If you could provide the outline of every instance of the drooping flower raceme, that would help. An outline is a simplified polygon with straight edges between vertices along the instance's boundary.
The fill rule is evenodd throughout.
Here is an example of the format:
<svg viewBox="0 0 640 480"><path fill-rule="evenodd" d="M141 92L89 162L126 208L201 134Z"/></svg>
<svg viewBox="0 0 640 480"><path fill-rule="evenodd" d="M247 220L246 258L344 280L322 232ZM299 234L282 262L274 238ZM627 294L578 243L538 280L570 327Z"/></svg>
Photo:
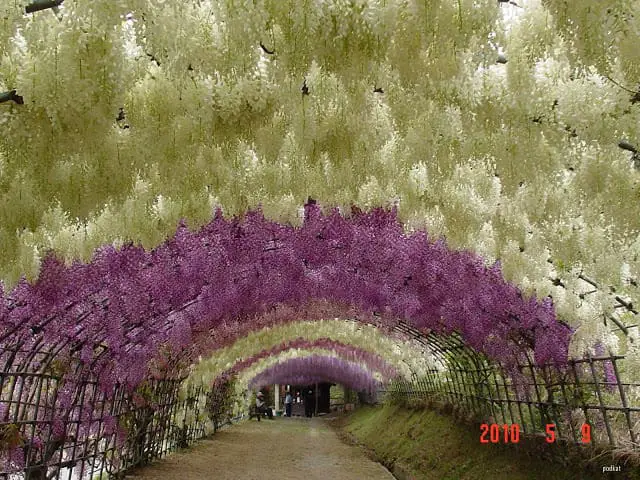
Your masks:
<svg viewBox="0 0 640 480"><path fill-rule="evenodd" d="M320 320L297 322L266 328L241 336L229 346L220 346L214 350L214 354L198 362L184 384L184 388L197 384L208 385L224 371L233 367L234 363L246 361L253 356L262 355L267 351L279 348L284 342L288 345L303 340L311 344L319 340L329 340L379 354L407 379L414 373L421 375L428 370L441 369L442 366L436 354L408 339L397 339L388 334L383 334L377 327L350 320Z"/></svg>
<svg viewBox="0 0 640 480"><path fill-rule="evenodd" d="M187 351L191 362L211 349L202 350L223 326L238 326L225 331L229 339L236 339L244 327L262 328L261 319L271 306L285 305L276 323L314 317L303 310L314 299L347 306L342 312L346 318L364 315L391 324L400 317L419 329L429 328L444 335L458 330L470 346L509 365L521 355L522 347L534 350L536 362L565 362L571 330L557 320L550 299L525 298L519 290L502 278L499 265L488 269L474 253L449 250L443 241L431 242L424 232L405 234L393 211L353 212L349 218L336 211L324 216L316 205L307 205L304 226L297 228L266 220L259 212L250 212L242 219L227 220L220 214L208 225L194 234L181 224L174 237L152 252L128 244L119 250L109 247L98 250L90 264L75 263L67 268L51 256L43 263L41 275L34 285L22 282L8 294L11 309L5 310L0 323L2 341L32 341L35 332L46 343L104 344L105 349L92 365L106 388L109 378L120 378L132 387L141 381L148 361L163 344L177 352Z"/></svg>
<svg viewBox="0 0 640 480"><path fill-rule="evenodd" d="M327 382L338 383L355 390L373 392L381 385L373 376L356 363L345 361L335 357L317 356L291 359L268 368L257 375L248 383L250 387L255 388L276 383L297 384L309 384L319 382Z"/></svg>
<svg viewBox="0 0 640 480"><path fill-rule="evenodd" d="M393 378L397 375L398 371L384 359L377 354L345 344L328 339L322 339L311 341L301 338L289 342L285 342L268 350L263 350L256 354L244 360L236 362L227 372L222 373L227 375L240 372L250 367L257 362L270 358L279 358L279 354L290 351L305 352L317 352L318 350L332 352L334 356L342 359L351 361L367 367L369 370L377 372L387 379Z"/></svg>

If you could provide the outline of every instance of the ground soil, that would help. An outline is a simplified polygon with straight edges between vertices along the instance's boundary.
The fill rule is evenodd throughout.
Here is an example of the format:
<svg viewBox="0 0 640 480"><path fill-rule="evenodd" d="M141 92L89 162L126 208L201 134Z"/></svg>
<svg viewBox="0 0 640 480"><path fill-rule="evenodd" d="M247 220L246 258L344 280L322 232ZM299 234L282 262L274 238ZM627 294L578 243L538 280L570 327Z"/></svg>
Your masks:
<svg viewBox="0 0 640 480"><path fill-rule="evenodd" d="M270 479L341 480L390 480L394 478L382 465L373 461L358 447L344 443L329 425L328 421L322 418L285 418L279 417L272 420L250 421L235 425L219 432L212 437L199 442L189 449L174 453L150 466L131 472L126 478L138 480L192 480L201 479L266 480Z"/></svg>

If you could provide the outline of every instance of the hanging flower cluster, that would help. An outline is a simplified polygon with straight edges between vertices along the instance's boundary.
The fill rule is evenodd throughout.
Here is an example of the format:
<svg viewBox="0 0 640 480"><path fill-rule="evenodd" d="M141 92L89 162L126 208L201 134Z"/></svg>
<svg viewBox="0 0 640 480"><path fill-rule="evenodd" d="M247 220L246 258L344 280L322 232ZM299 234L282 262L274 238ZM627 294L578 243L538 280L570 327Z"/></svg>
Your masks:
<svg viewBox="0 0 640 480"><path fill-rule="evenodd" d="M398 374L397 370L384 359L378 355L351 345L335 341L328 338L324 338L310 341L304 338L299 338L291 341L284 342L270 349L261 351L243 360L236 362L228 371L223 373L223 375L229 375L240 372L261 360L271 358L276 358L283 352L292 350L305 351L309 351L324 350L333 352L334 356L365 366L370 370L380 372L385 378L390 379L394 377Z"/></svg>
<svg viewBox="0 0 640 480"><path fill-rule="evenodd" d="M618 381L612 362L609 360L604 360L602 364L604 373L603 378L605 389L610 392L614 391L617 387ZM607 357L611 355L611 353L606 351L604 345L599 342L594 345L594 352L597 357Z"/></svg>
<svg viewBox="0 0 640 480"><path fill-rule="evenodd" d="M404 338L396 338L374 326L351 320L320 320L318 321L301 321L262 329L258 331L248 331L229 346L214 348L215 353L207 358L204 358L196 364L184 384L185 389L197 384L208 385L223 372L233 367L234 363L246 361L249 357L257 355L261 352L277 349L284 343L289 344L303 338L310 344L320 341L329 341L350 346L366 352L376 353L384 359L401 375L409 379L414 371L419 375L427 370L442 369L441 359L427 348ZM216 329L217 338L220 329Z"/></svg>
<svg viewBox="0 0 640 480"><path fill-rule="evenodd" d="M306 8L296 0L245 3L137 0L132 2L64 2L58 17L49 11L26 16L19 1L0 5L0 94L17 89L25 103L0 102L0 173L4 198L0 204L0 277L13 286L23 274L35 279L45 252L51 247L67 260L90 259L94 248L106 243L120 245L131 239L153 249L170 235L180 217L195 225L207 224L213 205L235 215L262 204L266 217L295 223L298 204L310 195L332 206L396 204L407 229L427 227L433 236L445 236L452 247L477 252L490 262L500 258L504 276L528 294L553 295L555 308L589 346L599 339L611 344L614 334L594 328L614 307L593 295L581 297L587 286L570 278L582 271L622 295L636 296L640 264L640 208L633 151L617 148L621 139L637 150L640 131L637 85L639 15L634 15L630 0L604 4L588 0L575 7L559 0L530 0L523 9L491 0L432 5L393 0L382 2L329 2ZM576 312L582 303L599 314L586 318ZM502 13L516 11L519 17L507 25ZM496 63L501 46L508 62ZM626 264L632 283L620 274Z"/></svg>
<svg viewBox="0 0 640 480"><path fill-rule="evenodd" d="M309 357L291 359L268 368L257 375L248 383L251 388L258 388L265 385L276 384L307 384L325 382L338 383L358 391L374 392L381 385L372 375L356 363L346 361L335 357L315 356Z"/></svg>
<svg viewBox="0 0 640 480"><path fill-rule="evenodd" d="M298 228L269 221L258 211L249 212L243 219L225 219L219 211L210 223L194 234L181 224L173 238L150 252L128 244L119 250L109 246L97 251L91 264L75 263L67 267L50 255L43 264L37 283L22 282L4 297L0 320L0 338L4 344L35 341L68 346L62 350L81 356L82 362L92 361L93 372L100 372L99 383L109 389L118 379L132 388L143 380L148 362L164 344L178 353L201 338L215 337L216 329L235 319L227 329L228 335L238 339L239 326L262 328L257 320L274 305L305 305L315 299L346 305L343 319L357 311L390 324L400 317L419 329L428 328L443 334L459 331L470 346L506 364L512 364L527 349L533 349L537 363L566 361L571 330L556 319L550 299L525 298L519 290L502 279L499 264L487 269L481 258L469 252L452 251L441 241L431 242L424 231L406 235L394 211L374 210L365 213L355 209L348 218L337 211L324 215L316 204L306 205L304 226ZM305 318L316 319L305 312L285 309L278 323ZM191 359L204 352L190 348Z"/></svg>
<svg viewBox="0 0 640 480"><path fill-rule="evenodd" d="M336 353L336 351L317 348L315 349L292 349L281 353L276 357L271 357L259 360L245 369L239 372L238 377L238 390L246 389L250 385L251 379L262 372L275 366L280 363L286 362L293 359L306 359L320 356L339 360L356 364L378 382L385 384L389 383L394 378L389 377L383 371L377 370L372 366L358 358L352 359L347 358Z"/></svg>

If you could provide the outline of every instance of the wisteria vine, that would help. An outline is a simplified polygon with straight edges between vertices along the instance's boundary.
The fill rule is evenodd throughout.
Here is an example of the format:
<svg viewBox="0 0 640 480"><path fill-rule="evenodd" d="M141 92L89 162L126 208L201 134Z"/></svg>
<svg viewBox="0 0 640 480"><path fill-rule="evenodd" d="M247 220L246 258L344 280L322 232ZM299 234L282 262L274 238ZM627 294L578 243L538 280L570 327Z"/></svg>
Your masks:
<svg viewBox="0 0 640 480"><path fill-rule="evenodd" d="M281 353L293 350L314 350L318 349L331 351L339 358L365 366L371 371L378 371L384 378L390 379L397 376L398 372L394 366L388 363L385 359L378 355L360 348L327 338L323 338L314 340L310 340L303 338L298 338L259 352L235 363L231 368L221 374L224 375L231 375L236 374L250 367L261 360L276 357Z"/></svg>
<svg viewBox="0 0 640 480"><path fill-rule="evenodd" d="M381 385L368 371L357 364L339 358L316 355L308 357L290 359L267 368L250 380L249 386L254 388L277 383L296 384L307 384L325 382L338 383L358 391L373 392Z"/></svg>
<svg viewBox="0 0 640 480"><path fill-rule="evenodd" d="M378 354L397 369L398 373L406 378L410 378L415 371L420 376L424 371L442 368L441 360L433 350L408 339L399 332L393 330L385 331L378 327L347 319L299 321L249 332L237 339L231 346L212 346L211 350L216 352L212 355L203 359L196 364L183 384L183 390L196 385L209 385L235 362L241 361L261 351L275 348L280 344L302 338L310 342L315 340L328 339ZM263 320L271 315L264 315L259 319ZM215 332L218 341L220 329Z"/></svg>
<svg viewBox="0 0 640 480"><path fill-rule="evenodd" d="M0 339L3 346L21 342L28 347L37 341L49 345L68 345L62 349L100 373L99 383L109 389L119 381L133 388L145 378L148 363L162 345L178 352L223 328L233 337L233 325L241 330L278 305L305 305L314 300L328 301L391 324L401 318L419 329L431 329L445 335L457 330L471 347L505 364L514 364L528 348L533 350L536 362L566 362L571 329L556 319L551 299L524 298L519 289L502 279L499 263L487 268L480 257L468 251L451 251L442 240L430 241L425 231L405 234L394 210L352 211L348 217L335 210L323 215L318 205L306 204L304 224L298 228L266 220L260 211L250 211L243 218L226 219L219 210L212 221L197 232L191 232L181 223L174 237L150 252L130 244L118 249L108 245L97 251L89 264L76 262L68 267L49 254L34 285L22 280L4 299L0 313ZM300 319L301 310L284 308L280 323ZM204 352L191 348L191 359Z"/></svg>

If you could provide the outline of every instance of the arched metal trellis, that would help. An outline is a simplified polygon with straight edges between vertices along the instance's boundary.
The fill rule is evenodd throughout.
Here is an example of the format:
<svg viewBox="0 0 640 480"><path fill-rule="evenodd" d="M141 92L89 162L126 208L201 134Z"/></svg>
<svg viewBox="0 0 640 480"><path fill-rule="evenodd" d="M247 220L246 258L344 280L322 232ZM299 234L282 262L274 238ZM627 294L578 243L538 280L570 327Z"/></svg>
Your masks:
<svg viewBox="0 0 640 480"><path fill-rule="evenodd" d="M108 478L137 465L145 464L161 457L168 452L187 445L207 434L211 427L201 401L209 392L203 387L193 389L185 395L180 396L181 378L148 379L131 395L121 386L110 392L101 391L95 378L88 376L75 384L71 397L74 408L61 408L61 398L65 388L61 375L70 368L79 368L79 363L66 365L55 355L59 348L46 347L24 350L18 345L14 350L6 348L1 352L4 359L0 376L0 451L8 455L0 469L3 479L11 471L21 470L24 476L15 477L28 479L95 478ZM26 361L11 362L24 353ZM19 456L11 456L12 450L19 452ZM187 415L194 418L187 422Z"/></svg>
<svg viewBox="0 0 640 480"><path fill-rule="evenodd" d="M132 394L120 386L112 392L100 391L97 380L86 373L78 360L64 355L66 345L45 345L39 340L30 342L25 338L0 352L2 367L0 374L0 441L5 452L20 451L21 458L4 459L21 468L28 479L80 478L114 474L161 457L170 451L187 445L212 431L205 409L208 390L202 387L192 389L185 395L179 391L187 371L172 378L148 379ZM530 361L517 366L520 375L516 378L500 364L491 361L467 346L458 334L444 335L431 331L422 332L402 321L391 327L392 334L408 338L425 348L440 365L422 372L411 381L397 381L389 387L390 394L410 399L426 399L449 404L477 418L492 419L495 423L518 424L524 433L545 434L547 425L554 424L557 438L578 444L584 441L583 424L591 425L591 444L636 448L639 431L640 409L631 404L640 391L640 384L625 381L623 357L614 355L591 357L570 361L567 367L536 366ZM71 373L84 378L74 384L74 392L65 392L66 385L60 378ZM64 395L75 407L59 408Z"/></svg>
<svg viewBox="0 0 640 480"><path fill-rule="evenodd" d="M200 387L180 397L180 387L185 372L179 367L172 378L148 379L132 395L118 385L114 391L101 392L96 377L101 371L92 367L100 362L108 347L99 335L91 339L91 345L68 340L55 344L45 344L39 334L54 317L32 328L33 338L20 337L13 343L5 343L20 327L0 335L3 348L0 352L0 450L9 454L6 461L23 470L28 478L37 479L112 474L152 460L179 446L184 446L208 432L201 399L208 393ZM518 423L525 433L545 433L547 424L554 424L558 438L582 444L582 425L587 424L592 428L591 442L616 447L637 447L640 408L633 406L640 395L640 384L625 381L624 357L617 355L599 355L570 361L566 368L534 365L531 359L517 366L518 376L469 348L457 334L445 335L419 331L405 323L399 323L392 330L418 342L431 352L442 367L429 369L411 382L399 382L392 386L393 393L411 398L422 397L448 403L479 417L492 417L496 423ZM130 342L126 348L132 351L149 331L171 329L171 322L166 321L172 312L165 312L143 325L134 319L123 319L123 327ZM108 300L102 300L97 291L87 295L81 306L76 327L82 328L81 319L91 311L109 308ZM25 7L25 13L31 13L61 5L63 0L35 0ZM72 354L88 346L94 356L90 365L82 365ZM0 102L24 103L16 90L0 93ZM61 379L65 373L82 380L73 384L73 391ZM618 305L637 315L631 303L616 295ZM609 317L624 333L636 325L623 325L614 315ZM582 280L598 289L596 283L581 275ZM180 307L186 310L194 300ZM72 408L61 408L60 404L69 404Z"/></svg>
<svg viewBox="0 0 640 480"><path fill-rule="evenodd" d="M0 475L21 469L26 479L90 478L115 475L132 467L150 462L179 447L183 447L208 433L207 419L200 398L205 398L208 392L202 387L194 389L185 396L180 395L180 386L185 377L184 369L175 366L162 378L148 379L132 394L117 382L114 391L101 392L97 378L102 370L95 368L108 348L99 337L94 339L92 347L93 361L82 363L76 354L88 343L69 340L46 345L40 333L56 317L52 316L31 329L34 338L14 337L19 327L6 330L0 337L3 346L0 350L0 451ZM77 308L82 312L76 317L78 330L82 321L93 310L106 310L109 306L109 300L100 298L99 291L89 292L82 302L69 304L65 310ZM138 322L124 320L124 328L131 340L128 349L135 348L140 328ZM157 317L158 328L167 327L162 321L172 314L188 307L197 300L191 300L180 307ZM72 392L64 391L70 387L63 377L73 377ZM187 423L186 411L196 420ZM14 304L8 308L20 307Z"/></svg>
<svg viewBox="0 0 640 480"><path fill-rule="evenodd" d="M518 424L523 433L546 436L550 424L557 440L575 444L638 450L640 434L640 408L632 403L640 394L640 383L627 381L624 356L609 354L570 360L566 366L535 365L528 356L528 361L517 365L518 379L502 365L492 361L471 349L455 334L445 337L432 332L423 333L402 322L393 329L438 353L446 366L445 370L432 369L410 381L396 381L387 391L392 395L410 400L423 399L449 404L478 419L501 424Z"/></svg>

